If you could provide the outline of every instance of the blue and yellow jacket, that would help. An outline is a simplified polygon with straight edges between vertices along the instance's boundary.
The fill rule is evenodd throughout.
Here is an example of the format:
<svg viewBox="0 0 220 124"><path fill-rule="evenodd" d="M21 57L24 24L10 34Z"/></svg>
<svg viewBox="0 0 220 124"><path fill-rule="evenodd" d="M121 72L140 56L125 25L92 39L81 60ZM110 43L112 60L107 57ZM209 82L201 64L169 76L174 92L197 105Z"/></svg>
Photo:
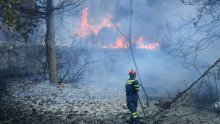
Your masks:
<svg viewBox="0 0 220 124"><path fill-rule="evenodd" d="M137 95L139 90L139 85L138 81L133 78L130 78L130 79L126 81L126 93L127 97L129 95Z"/></svg>

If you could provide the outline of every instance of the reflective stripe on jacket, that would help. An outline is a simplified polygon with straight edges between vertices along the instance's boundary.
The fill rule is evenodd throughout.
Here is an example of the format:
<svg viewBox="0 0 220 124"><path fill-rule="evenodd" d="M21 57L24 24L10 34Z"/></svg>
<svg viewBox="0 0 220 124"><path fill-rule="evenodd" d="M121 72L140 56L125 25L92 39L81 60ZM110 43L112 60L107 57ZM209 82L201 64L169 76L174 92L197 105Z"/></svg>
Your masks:
<svg viewBox="0 0 220 124"><path fill-rule="evenodd" d="M130 79L126 81L126 95L128 95L137 94L137 93L139 90L139 84L137 80L134 80Z"/></svg>

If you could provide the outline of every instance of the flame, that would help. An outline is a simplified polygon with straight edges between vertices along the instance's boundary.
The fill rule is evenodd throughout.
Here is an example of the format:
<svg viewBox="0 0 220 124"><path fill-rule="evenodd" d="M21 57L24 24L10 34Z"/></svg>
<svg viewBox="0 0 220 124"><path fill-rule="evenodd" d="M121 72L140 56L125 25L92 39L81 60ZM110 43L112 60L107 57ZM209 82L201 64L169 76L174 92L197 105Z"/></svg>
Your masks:
<svg viewBox="0 0 220 124"><path fill-rule="evenodd" d="M119 49L126 49L130 47L128 46L130 45L126 44L126 39L124 37L120 37L118 38L117 38L114 44L106 44L99 42L98 45L102 47L100 48L104 48ZM144 42L145 40L144 36L140 36L135 42L136 48L150 50L155 50L160 46L159 42L154 42L148 43Z"/></svg>
<svg viewBox="0 0 220 124"><path fill-rule="evenodd" d="M101 23L100 25L96 26L91 25L90 27L90 31L91 30L93 34L98 35L99 32L104 28L112 28L112 23L111 25L110 19L104 19Z"/></svg>
<svg viewBox="0 0 220 124"><path fill-rule="evenodd" d="M86 8L83 10L82 11L83 15L82 13L81 27L79 31L80 36L85 37L89 35L89 27L90 27L88 23L88 18L87 20L88 16L88 8Z"/></svg>
<svg viewBox="0 0 220 124"><path fill-rule="evenodd" d="M90 35L91 34L98 35L100 31L104 28L113 28L113 26L110 20L111 20L112 17L110 16L106 18L104 18L102 22L100 24L94 25L90 24L88 20L89 10L90 9L86 8L82 10L81 24L80 29L76 32L78 32L79 36L84 37L86 37Z"/></svg>
<svg viewBox="0 0 220 124"><path fill-rule="evenodd" d="M145 40L144 36L140 36L135 43L137 45L142 44Z"/></svg>
<svg viewBox="0 0 220 124"><path fill-rule="evenodd" d="M137 47L138 48L150 50L154 50L158 48L160 46L159 42L157 42L147 43L147 44L144 42L145 40L144 36L140 36L136 41L135 43Z"/></svg>
<svg viewBox="0 0 220 124"><path fill-rule="evenodd" d="M138 48L146 49L149 50L153 50L157 49L160 45L159 42L152 42L154 43L150 43L143 45L143 44L138 46Z"/></svg>
<svg viewBox="0 0 220 124"><path fill-rule="evenodd" d="M128 48L128 46L127 46L124 38L122 37L121 37L117 38L117 40L115 42L115 44L111 44L110 47L110 48L117 49L121 49Z"/></svg>
<svg viewBox="0 0 220 124"><path fill-rule="evenodd" d="M81 23L79 27L76 31L79 35L80 37L85 38L91 35L92 34L97 36L102 29L105 28L110 28L114 29L114 27L111 22L112 17L109 13L109 16L102 18L102 20L100 23L96 24L95 25L90 23L88 19L89 13L89 9L87 8L85 8L82 10ZM158 48L160 46L159 42L146 42L145 38L143 35L139 37L138 38L133 40L134 42L135 48L150 50L154 50ZM95 44L96 44L100 47L104 48L119 49L126 49L130 46L126 43L126 39L124 37L120 37L116 39L116 41L112 44L104 43L100 41L96 42Z"/></svg>

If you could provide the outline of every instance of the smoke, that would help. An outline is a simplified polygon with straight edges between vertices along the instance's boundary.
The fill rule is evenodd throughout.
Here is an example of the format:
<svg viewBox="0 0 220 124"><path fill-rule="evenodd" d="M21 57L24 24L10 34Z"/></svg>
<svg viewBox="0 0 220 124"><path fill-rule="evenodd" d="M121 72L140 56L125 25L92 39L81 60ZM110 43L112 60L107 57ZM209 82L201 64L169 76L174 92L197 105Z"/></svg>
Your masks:
<svg viewBox="0 0 220 124"><path fill-rule="evenodd" d="M93 25L89 23L88 19L89 11L89 10L90 9L86 8L82 10L82 14L81 21L80 29L76 31L79 35L79 36L84 38L89 36L90 35L95 35L97 36L102 29L105 28L111 28L113 27L110 20L111 20L111 16L104 18L100 23L100 24Z"/></svg>
<svg viewBox="0 0 220 124"><path fill-rule="evenodd" d="M86 1L82 9L69 13L70 16L64 16L63 20L73 23L71 24L64 22L63 26L73 35L77 32L79 40L73 41L70 39L67 40L67 46L72 43L76 44L80 42L86 43L90 54L90 60L98 61L87 69L84 82L88 85L94 86L94 85L102 89L109 89L115 92L119 92L124 93L124 89L125 81L129 78L128 73L130 69L135 68L131 55L128 43L125 37L122 36L112 24L112 21L117 21L120 30L128 37L130 11L129 4L130 0L97 0L93 1ZM172 35L163 32L164 25L167 23L172 24L173 27L178 27L183 24L182 18L189 19L195 15L195 8L183 5L180 1L166 0L141 0L133 1L132 35L132 44L134 49L134 53L141 79L145 88L150 95L166 95L166 92L176 93L179 90L190 84L199 75L193 70L187 69L182 66L181 61L163 52L160 48L163 36ZM61 30L57 34L64 34L61 36L65 36L65 31ZM100 89L100 93L105 92ZM93 49L95 48L101 48L99 49Z"/></svg>
<svg viewBox="0 0 220 124"><path fill-rule="evenodd" d="M188 85L194 80L197 75L191 70L187 70L183 68L179 60L172 57L166 54L159 50L153 51L149 51L138 49L134 51L136 61L138 66L138 70L140 74L140 77L144 87L146 88L147 92L150 96L156 96L154 97L162 96L166 96L168 91L171 95ZM97 86L100 92L104 94L106 89L116 93L124 94L125 92L124 85L125 87L125 82L129 77L128 73L130 69L135 69L135 67L132 59L131 54L129 49L105 49L95 50L93 49L90 53L90 59L98 61L87 69L87 73L85 75L86 79L85 84L93 86Z"/></svg>

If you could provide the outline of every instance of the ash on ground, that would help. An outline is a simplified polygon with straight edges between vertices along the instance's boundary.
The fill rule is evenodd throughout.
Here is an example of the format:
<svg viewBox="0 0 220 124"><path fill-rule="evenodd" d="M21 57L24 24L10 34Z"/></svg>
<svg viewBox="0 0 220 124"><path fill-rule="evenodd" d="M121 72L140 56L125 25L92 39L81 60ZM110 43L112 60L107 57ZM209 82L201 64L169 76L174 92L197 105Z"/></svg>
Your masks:
<svg viewBox="0 0 220 124"><path fill-rule="evenodd" d="M87 85L82 83L66 84L63 88L58 85L49 83L48 81L42 81L37 84L35 80L31 80L27 80L6 82L7 85L1 86L0 115L0 124L39 124L43 123L50 124L116 124L124 124L129 123L130 119L130 113L127 108L126 104L126 100L125 93L122 93L116 90L108 90L108 84L105 88L99 85ZM146 107L146 101L142 101L144 110L146 114L145 117L142 110L139 104L138 110L140 118L141 123L146 124L196 124L200 123L207 124L220 124L220 118L218 113L207 111L209 110L203 110L193 106L192 102L187 97L182 100L178 100L171 108L164 111L158 114L159 111L163 110L159 104L159 100L155 98L150 100L150 105Z"/></svg>

